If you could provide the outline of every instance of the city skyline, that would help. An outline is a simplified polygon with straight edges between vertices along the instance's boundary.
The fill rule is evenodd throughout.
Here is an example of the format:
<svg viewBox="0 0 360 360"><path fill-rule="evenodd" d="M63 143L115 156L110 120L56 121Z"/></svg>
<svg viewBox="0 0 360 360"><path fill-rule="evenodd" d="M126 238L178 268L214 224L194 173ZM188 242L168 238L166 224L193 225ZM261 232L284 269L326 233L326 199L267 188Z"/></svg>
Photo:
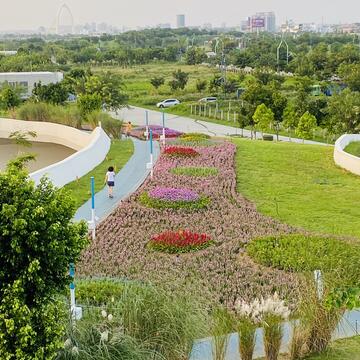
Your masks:
<svg viewBox="0 0 360 360"><path fill-rule="evenodd" d="M220 12L218 4L211 3L200 0L195 3L190 0L175 0L170 3L164 0L153 0L150 6L142 0L134 0L128 3L111 0L104 0L100 3L95 3L82 0L35 0L28 4L20 0L14 0L2 5L2 10L0 16L0 31L13 30L35 30L42 26L50 28L56 24L56 15L61 5L66 3L73 13L75 24L81 24L95 22L99 23L105 22L118 27L127 27L131 28L153 26L163 23L169 23L176 28L176 14L186 14L186 26L200 26L205 23L210 23L217 27L224 23L230 26L239 26L241 21L254 13L265 11L275 11L278 25L289 19L293 19L298 22L337 23L343 23L360 22L360 16L355 15L360 13L360 3L355 0L344 0L340 9L336 4L323 0L316 2L305 0L300 3L289 3L282 0L256 0L252 2L239 5L235 0L223 0ZM11 18L6 14L12 13Z"/></svg>

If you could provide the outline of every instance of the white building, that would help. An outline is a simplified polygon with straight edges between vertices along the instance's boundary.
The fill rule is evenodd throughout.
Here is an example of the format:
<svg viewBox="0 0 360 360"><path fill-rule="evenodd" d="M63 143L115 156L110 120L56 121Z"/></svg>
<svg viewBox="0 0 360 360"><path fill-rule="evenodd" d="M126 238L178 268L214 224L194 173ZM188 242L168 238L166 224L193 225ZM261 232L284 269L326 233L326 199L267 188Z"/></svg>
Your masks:
<svg viewBox="0 0 360 360"><path fill-rule="evenodd" d="M25 98L30 97L35 86L35 84L41 82L42 85L47 85L51 83L57 83L63 80L63 73L59 72L8 72L4 73L0 73L0 86L5 83L15 87L18 86L22 87L24 89L23 96Z"/></svg>
<svg viewBox="0 0 360 360"><path fill-rule="evenodd" d="M253 15L250 19L249 27L250 25L250 31L255 32L261 32L263 31L268 32L272 32L272 33L276 32L276 20L275 13L273 12L260 12Z"/></svg>

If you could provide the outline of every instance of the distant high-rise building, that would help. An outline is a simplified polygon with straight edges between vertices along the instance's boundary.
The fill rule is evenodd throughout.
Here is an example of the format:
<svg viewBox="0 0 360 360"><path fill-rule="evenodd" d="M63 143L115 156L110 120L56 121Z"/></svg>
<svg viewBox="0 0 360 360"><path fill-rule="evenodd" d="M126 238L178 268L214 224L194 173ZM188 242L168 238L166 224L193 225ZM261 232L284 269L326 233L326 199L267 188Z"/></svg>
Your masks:
<svg viewBox="0 0 360 360"><path fill-rule="evenodd" d="M261 13L257 13L250 18L250 31L255 32L263 31L270 32L276 32L276 20L275 13L273 12L259 12Z"/></svg>
<svg viewBox="0 0 360 360"><path fill-rule="evenodd" d="M181 15L177 15L177 28L184 28L185 26L185 15L183 14L179 14Z"/></svg>

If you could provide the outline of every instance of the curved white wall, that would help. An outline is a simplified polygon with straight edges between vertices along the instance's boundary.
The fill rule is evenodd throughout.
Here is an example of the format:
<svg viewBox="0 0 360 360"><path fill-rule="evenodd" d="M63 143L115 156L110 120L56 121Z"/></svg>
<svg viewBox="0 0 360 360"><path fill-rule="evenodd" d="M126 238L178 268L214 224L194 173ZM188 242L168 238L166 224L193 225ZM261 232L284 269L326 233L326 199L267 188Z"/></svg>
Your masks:
<svg viewBox="0 0 360 360"><path fill-rule="evenodd" d="M38 184L42 176L46 175L57 187L61 187L85 175L104 160L110 148L111 140L101 128L97 128L91 133L87 133L74 128L58 124L43 122L26 121L0 118L0 138L8 138L11 133L15 131L35 131L37 136L33 141L54 143L69 147L78 151L66 159L30 174L30 177Z"/></svg>
<svg viewBox="0 0 360 360"><path fill-rule="evenodd" d="M341 167L357 175L360 175L360 158L344 151L345 148L352 142L360 142L360 134L345 134L338 139L335 144L334 153L334 159L336 164Z"/></svg>

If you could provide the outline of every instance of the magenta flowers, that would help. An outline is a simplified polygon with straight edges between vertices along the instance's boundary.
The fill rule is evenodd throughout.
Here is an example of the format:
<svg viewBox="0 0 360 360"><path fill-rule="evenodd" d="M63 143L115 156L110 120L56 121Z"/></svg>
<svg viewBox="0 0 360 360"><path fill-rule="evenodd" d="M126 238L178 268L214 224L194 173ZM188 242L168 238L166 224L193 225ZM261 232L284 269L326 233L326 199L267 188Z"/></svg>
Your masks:
<svg viewBox="0 0 360 360"><path fill-rule="evenodd" d="M164 187L156 187L156 188L152 190L149 192L149 196L154 199L157 199L165 201L185 201L189 202L191 201L195 201L199 199L199 195L195 192L191 190L187 189L168 188Z"/></svg>

